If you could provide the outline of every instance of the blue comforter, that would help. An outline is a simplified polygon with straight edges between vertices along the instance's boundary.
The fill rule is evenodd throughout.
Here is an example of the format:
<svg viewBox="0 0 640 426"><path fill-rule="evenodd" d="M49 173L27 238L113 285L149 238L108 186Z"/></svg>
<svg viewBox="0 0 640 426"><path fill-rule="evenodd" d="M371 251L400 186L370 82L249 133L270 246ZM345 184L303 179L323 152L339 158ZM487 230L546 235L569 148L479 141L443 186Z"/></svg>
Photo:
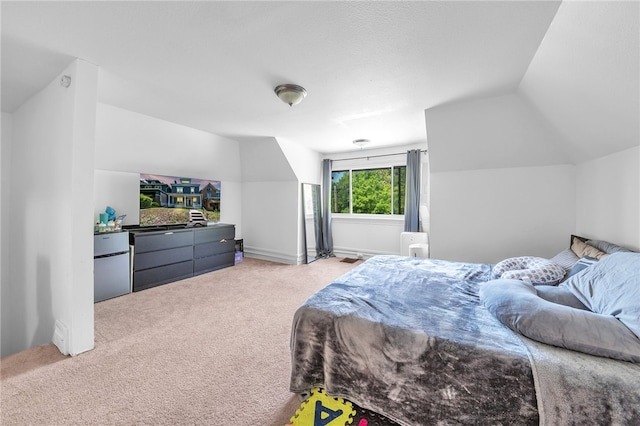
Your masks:
<svg viewBox="0 0 640 426"><path fill-rule="evenodd" d="M368 260L315 294L300 307L294 316L291 339L292 361L291 392L306 394L313 387L325 388L329 395L343 397L363 407L377 412L403 425L468 424L538 424L539 420L532 372L526 348L518 336L505 327L480 304L477 285L491 279L491 265L463 263L397 256L377 256Z"/></svg>

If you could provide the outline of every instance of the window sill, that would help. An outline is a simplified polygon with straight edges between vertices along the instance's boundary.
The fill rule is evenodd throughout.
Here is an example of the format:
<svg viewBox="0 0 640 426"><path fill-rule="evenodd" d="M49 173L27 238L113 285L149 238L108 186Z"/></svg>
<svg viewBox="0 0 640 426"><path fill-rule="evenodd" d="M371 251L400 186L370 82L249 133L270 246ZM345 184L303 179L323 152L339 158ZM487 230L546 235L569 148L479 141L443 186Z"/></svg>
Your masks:
<svg viewBox="0 0 640 426"><path fill-rule="evenodd" d="M352 223L381 224L400 224L404 223L404 215L386 215L364 214L345 214L333 213L331 216L333 222L348 222Z"/></svg>

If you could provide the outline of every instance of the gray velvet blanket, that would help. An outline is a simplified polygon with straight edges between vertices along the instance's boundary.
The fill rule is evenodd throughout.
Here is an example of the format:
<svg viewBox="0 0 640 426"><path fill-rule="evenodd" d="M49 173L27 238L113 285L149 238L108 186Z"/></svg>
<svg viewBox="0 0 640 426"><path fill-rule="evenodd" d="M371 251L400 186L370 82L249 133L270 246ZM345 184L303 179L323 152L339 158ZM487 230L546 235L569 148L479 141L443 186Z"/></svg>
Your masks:
<svg viewBox="0 0 640 426"><path fill-rule="evenodd" d="M378 256L368 260L312 296L295 314L291 338L292 358L291 392L304 393L315 386L325 388L329 395L343 397L363 407L380 413L402 425L471 424L538 424L538 412L533 378L526 347L516 335L500 323L479 304L478 283L490 280L491 266L395 256Z"/></svg>
<svg viewBox="0 0 640 426"><path fill-rule="evenodd" d="M461 263L395 256L375 256L341 277L311 297L294 315L291 341L292 359L291 392L306 394L313 387L322 387L330 395L343 397L363 407L379 413L402 425L497 424L507 425L612 424L640 424L640 366L626 362L603 359L545 345L521 337L504 326L483 307L478 298L478 284L491 279L491 265Z"/></svg>
<svg viewBox="0 0 640 426"><path fill-rule="evenodd" d="M599 357L547 345L521 336L530 352L537 392L541 426L572 425L624 425L633 426L640 425L640 364Z"/></svg>

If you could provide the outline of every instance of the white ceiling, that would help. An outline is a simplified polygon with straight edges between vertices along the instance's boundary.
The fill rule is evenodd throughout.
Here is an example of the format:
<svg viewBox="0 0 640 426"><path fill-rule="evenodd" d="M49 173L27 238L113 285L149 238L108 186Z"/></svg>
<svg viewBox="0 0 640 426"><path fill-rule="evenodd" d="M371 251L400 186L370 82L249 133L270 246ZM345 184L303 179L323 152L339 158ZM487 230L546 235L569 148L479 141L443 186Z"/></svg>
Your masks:
<svg viewBox="0 0 640 426"><path fill-rule="evenodd" d="M224 136L274 136L326 153L354 150L352 139L371 138L372 148L425 142L424 109L459 100L515 92L559 7L559 1L293 2L2 2L2 111L11 112L50 81L76 57L100 66L99 101ZM272 89L283 82L304 85L309 95L301 104L290 108L276 97Z"/></svg>

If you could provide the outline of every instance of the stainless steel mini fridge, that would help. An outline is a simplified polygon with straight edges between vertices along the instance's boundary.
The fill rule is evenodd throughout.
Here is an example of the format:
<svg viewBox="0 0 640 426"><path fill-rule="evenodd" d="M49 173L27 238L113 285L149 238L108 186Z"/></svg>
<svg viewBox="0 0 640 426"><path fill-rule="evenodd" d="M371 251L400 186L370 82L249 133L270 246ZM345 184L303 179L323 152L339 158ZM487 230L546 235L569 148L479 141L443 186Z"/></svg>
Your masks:
<svg viewBox="0 0 640 426"><path fill-rule="evenodd" d="M94 235L94 302L98 302L118 296L129 293L130 291L129 241L128 232L116 232L112 233L102 233Z"/></svg>

